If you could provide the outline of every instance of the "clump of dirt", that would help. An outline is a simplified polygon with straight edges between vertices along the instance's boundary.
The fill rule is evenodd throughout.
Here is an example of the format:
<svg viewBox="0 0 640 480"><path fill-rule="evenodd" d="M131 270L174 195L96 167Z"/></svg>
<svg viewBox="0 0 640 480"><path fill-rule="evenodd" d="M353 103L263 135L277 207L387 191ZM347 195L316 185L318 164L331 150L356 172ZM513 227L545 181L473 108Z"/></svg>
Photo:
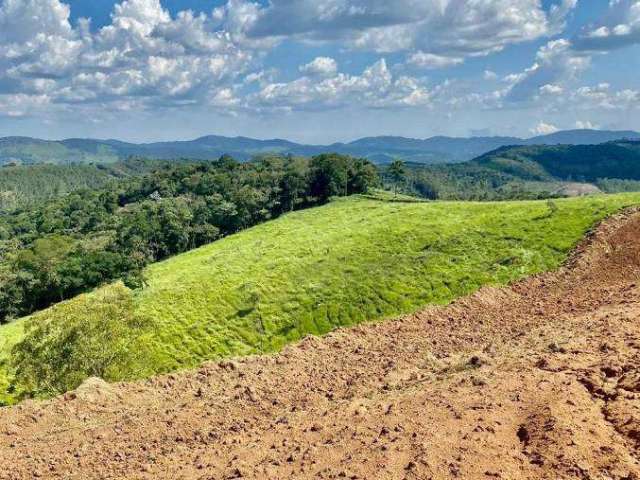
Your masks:
<svg viewBox="0 0 640 480"><path fill-rule="evenodd" d="M640 213L629 212L606 221L581 245L566 266L556 273L537 276L503 289L486 289L444 308L431 308L396 320L336 331L321 339L309 338L277 355L206 363L196 371L164 376L137 383L110 385L91 379L75 392L47 402L30 402L0 411L0 479L286 479L603 479L634 480L640 476Z"/></svg>
<svg viewBox="0 0 640 480"><path fill-rule="evenodd" d="M78 400L90 403L106 402L118 399L118 395L114 387L103 380L95 377L91 377L86 380L75 390L64 395L64 398L68 400Z"/></svg>

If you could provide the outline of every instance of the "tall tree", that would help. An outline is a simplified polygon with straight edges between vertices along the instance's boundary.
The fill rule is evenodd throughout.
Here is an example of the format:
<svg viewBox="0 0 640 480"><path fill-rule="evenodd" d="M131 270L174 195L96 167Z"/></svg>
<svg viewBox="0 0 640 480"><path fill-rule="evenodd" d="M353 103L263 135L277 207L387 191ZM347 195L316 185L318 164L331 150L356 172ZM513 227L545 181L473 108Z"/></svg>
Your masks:
<svg viewBox="0 0 640 480"><path fill-rule="evenodd" d="M404 162L399 159L395 159L390 165L388 169L388 173L394 184L394 195L397 196L398 190L399 185L406 180L406 170Z"/></svg>

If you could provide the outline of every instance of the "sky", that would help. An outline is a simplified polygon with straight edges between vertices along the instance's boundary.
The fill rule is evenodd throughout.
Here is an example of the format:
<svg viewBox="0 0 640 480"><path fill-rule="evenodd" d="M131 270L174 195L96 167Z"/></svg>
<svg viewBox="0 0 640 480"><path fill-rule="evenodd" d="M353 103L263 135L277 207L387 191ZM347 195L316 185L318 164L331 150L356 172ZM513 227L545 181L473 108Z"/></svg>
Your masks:
<svg viewBox="0 0 640 480"><path fill-rule="evenodd" d="M433 136L510 135L526 137L574 128L625 129L640 130L640 0L90 0L0 0L0 136L21 135L50 139L78 137L111 138L137 142L194 138L210 134L288 139L308 143L327 143L377 135L398 135L420 138Z"/></svg>

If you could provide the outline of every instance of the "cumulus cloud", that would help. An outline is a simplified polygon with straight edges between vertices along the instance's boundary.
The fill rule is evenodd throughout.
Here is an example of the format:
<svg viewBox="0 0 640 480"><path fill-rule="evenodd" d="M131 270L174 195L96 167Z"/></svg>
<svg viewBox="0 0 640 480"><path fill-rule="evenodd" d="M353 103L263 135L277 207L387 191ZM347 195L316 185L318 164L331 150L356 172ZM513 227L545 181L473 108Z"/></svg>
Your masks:
<svg viewBox="0 0 640 480"><path fill-rule="evenodd" d="M539 90L540 94L545 95L552 95L552 96L564 94L565 89L561 86L553 84L546 84L539 88Z"/></svg>
<svg viewBox="0 0 640 480"><path fill-rule="evenodd" d="M546 135L554 133L559 131L560 129L553 124L547 123L540 121L537 125L530 130L531 133L537 135Z"/></svg>
<svg viewBox="0 0 640 480"><path fill-rule="evenodd" d="M0 115L15 118L43 111L93 112L111 109L118 112L202 106L216 112L330 109L351 106L371 108L464 108L471 105L486 109L502 108L506 103L536 101L552 106L569 105L577 109L617 110L638 108L640 97L636 89L616 90L605 84L577 87L580 73L589 67L594 51L632 42L640 19L640 0L612 0L612 15L578 37L549 41L540 49L530 67L501 79L490 69L477 74L501 88L487 93L483 85L461 86L454 80L431 86L426 79L402 73L447 68L462 64L470 57L486 55L512 44L558 35L577 0L551 0L551 6L537 0L275 0L259 3L254 0L227 0L224 5L204 14L184 11L171 15L158 0L116 0L109 24L95 29L86 18L71 23L69 5L63 0L0 0ZM375 52L393 52L392 59L406 59L406 65L389 67L384 59L355 72L328 56L317 57L298 67L297 79L281 82L281 73L267 64L269 51L286 41L305 45L332 42L342 49L367 51L362 56L368 58Z"/></svg>
<svg viewBox="0 0 640 480"><path fill-rule="evenodd" d="M20 94L6 95L0 94L0 117L7 117L16 118L23 117L50 104L50 99L45 95L34 95Z"/></svg>
<svg viewBox="0 0 640 480"><path fill-rule="evenodd" d="M50 37L69 38L73 37L74 33L69 23L70 6L55 0L5 0L0 5L0 43L7 45L16 45L35 41L40 37L45 38Z"/></svg>
<svg viewBox="0 0 640 480"><path fill-rule="evenodd" d="M49 79L63 76L72 68L75 56L79 54L82 42L69 23L70 10L68 6L56 0L5 0L0 5L0 84L7 90L24 91L38 85L29 84L30 79ZM23 89L19 83L22 78L27 79Z"/></svg>
<svg viewBox="0 0 640 480"><path fill-rule="evenodd" d="M511 102L529 101L537 98L563 94L567 89L567 85L579 78L580 74L589 68L594 56L616 48L640 42L640 0L611 0L609 11L602 23L589 29L571 39L562 38L548 42L537 53L535 61L532 66L521 72L509 75L505 80L511 85L506 97ZM624 102L625 95L633 97L629 91L625 93L620 92L616 98L611 98L601 92L595 92L586 87L590 98L585 99L593 103L600 95L608 99L599 103L602 108L611 108ZM557 10L569 10L576 5L570 3L563 6L559 5ZM571 96L575 98L581 95L579 90ZM586 91L582 90L582 96L587 95ZM555 15L552 8L551 16ZM560 12L560 16L567 15ZM611 100L610 106L607 100Z"/></svg>
<svg viewBox="0 0 640 480"><path fill-rule="evenodd" d="M575 128L578 129L590 129L588 130L596 129L599 127L590 121L581 121L579 120L575 122Z"/></svg>
<svg viewBox="0 0 640 480"><path fill-rule="evenodd" d="M599 51L606 51L622 47L633 44L640 43L640 0L610 0L610 6L609 13L601 23L578 36L575 41L576 49L582 50Z"/></svg>
<svg viewBox="0 0 640 480"><path fill-rule="evenodd" d="M336 60L332 58L328 57L317 57L311 62L299 68L300 72L307 74L313 75L330 76L338 72L338 66Z"/></svg>
<svg viewBox="0 0 640 480"><path fill-rule="evenodd" d="M557 39L549 42L538 50L534 64L521 73L508 76L506 80L512 84L507 97L509 101L523 101L530 100L540 93L552 94L561 92L559 83L574 79L583 71L587 69L591 62L591 57L581 52L576 52L568 39Z"/></svg>
<svg viewBox="0 0 640 480"><path fill-rule="evenodd" d="M450 67L462 64L465 59L458 57L451 57L422 52L417 52L409 56L408 63L415 66L426 69L438 69Z"/></svg>
<svg viewBox="0 0 640 480"><path fill-rule="evenodd" d="M220 8L219 17L243 32L249 38L294 37L304 40L325 41L340 40L350 47L383 52L411 50L446 56L482 55L500 50L510 44L526 41L557 33L562 29L566 15L575 7L576 0L560 0L554 3L548 12L543 9L539 0L399 0L392 2L385 0L331 0L319 2L315 0L272 0L268 5L261 7L249 0L234 0L234 9ZM239 21L234 12L239 9L250 11Z"/></svg>
<svg viewBox="0 0 640 480"><path fill-rule="evenodd" d="M498 77L498 75L494 72L490 70L485 70L483 73L483 77L485 80L492 81L497 79Z"/></svg>
<svg viewBox="0 0 640 480"><path fill-rule="evenodd" d="M629 89L613 90L609 83L601 83L594 86L584 86L577 89L571 96L570 100L582 108L598 109L603 110L621 110L640 109L640 90Z"/></svg>
<svg viewBox="0 0 640 480"><path fill-rule="evenodd" d="M225 107L237 104L232 95L235 81L253 67L256 51L236 44L228 33L217 28L219 21L213 16L185 11L172 18L158 0L125 0L114 5L111 23L92 33L86 20L80 20L75 28L69 21L69 6L59 0L0 0L0 91L8 93L46 96L50 102L65 103L111 102L115 105L168 106L199 103Z"/></svg>
<svg viewBox="0 0 640 480"><path fill-rule="evenodd" d="M322 108L335 108L350 104L373 108L425 106L430 104L434 92L429 90L422 82L412 77L404 76L394 77L385 60L382 59L367 68L359 75L353 75L338 73L328 78L316 78L305 76L286 83L270 83L250 97L250 103L266 108L273 108L293 110L310 110Z"/></svg>

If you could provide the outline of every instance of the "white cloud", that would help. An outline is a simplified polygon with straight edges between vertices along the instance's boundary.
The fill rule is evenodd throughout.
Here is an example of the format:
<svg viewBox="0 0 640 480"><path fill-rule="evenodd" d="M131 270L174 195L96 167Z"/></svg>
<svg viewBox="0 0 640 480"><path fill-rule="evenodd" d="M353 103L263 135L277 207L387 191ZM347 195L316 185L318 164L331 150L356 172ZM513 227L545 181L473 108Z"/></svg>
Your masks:
<svg viewBox="0 0 640 480"><path fill-rule="evenodd" d="M156 27L164 23L169 23L171 19L168 13L162 7L159 0L126 0L121 3L114 6L114 11L112 16L113 22L112 28L122 30L129 30L143 37L150 35Z"/></svg>
<svg viewBox="0 0 640 480"><path fill-rule="evenodd" d="M551 6L549 14L549 18L552 25L556 26L556 28L560 26L564 26L565 20L570 13L575 9L578 4L578 0L563 0L559 3L555 4Z"/></svg>
<svg viewBox="0 0 640 480"><path fill-rule="evenodd" d="M540 121L537 125L530 130L530 132L536 135L546 135L554 133L559 131L559 128L552 124Z"/></svg>
<svg viewBox="0 0 640 480"><path fill-rule="evenodd" d="M577 78L577 75L588 68L591 62L591 56L575 51L571 42L565 39L557 39L549 42L538 50L535 63L530 67L521 73L508 76L506 80L512 84L507 98L512 101L523 101L530 100L540 93L560 93L561 84Z"/></svg>
<svg viewBox="0 0 640 480"><path fill-rule="evenodd" d="M335 74L338 70L338 66L336 60L332 58L328 57L317 57L311 62L299 68L300 72L307 74L313 75L330 76Z"/></svg>
<svg viewBox="0 0 640 480"><path fill-rule="evenodd" d="M294 37L302 40L325 41L341 40L344 44L354 48L385 52L416 50L441 56L456 57L485 54L501 50L508 45L555 34L563 28L565 16L575 7L576 0L555 1L548 13L543 9L539 0L398 0L391 2L387 0L273 0L263 8L248 0L234 0L233 8L219 8L217 15L229 29L242 32L249 38L270 38ZM247 14L238 19L237 10L247 10Z"/></svg>
<svg viewBox="0 0 640 480"><path fill-rule="evenodd" d="M580 108L585 109L616 110L621 110L640 109L640 90L626 89L613 91L608 83L602 83L595 86L584 86L577 89L571 96L570 100Z"/></svg>
<svg viewBox="0 0 640 480"><path fill-rule="evenodd" d="M598 126L594 124L590 121L581 121L579 120L575 122L575 128L578 129L590 129L588 130L598 129Z"/></svg>
<svg viewBox="0 0 640 480"><path fill-rule="evenodd" d="M558 85L552 84L547 84L542 86L539 90L542 95L559 95L563 93L564 93L564 88Z"/></svg>
<svg viewBox="0 0 640 480"><path fill-rule="evenodd" d="M438 69L450 67L462 64L465 59L458 57L451 57L422 52L416 52L409 56L407 62L412 65L426 69Z"/></svg>
<svg viewBox="0 0 640 480"><path fill-rule="evenodd" d="M227 107L239 103L227 95L237 80L253 69L257 51L234 42L230 34L217 28L218 20L212 16L185 11L172 18L157 0L125 0L114 5L111 23L91 33L87 21L82 19L74 29L69 21L70 8L59 0L0 0L0 91L33 95L46 93L51 102L66 103L111 103L119 105L168 106L200 103Z"/></svg>
<svg viewBox="0 0 640 480"><path fill-rule="evenodd" d="M28 95L24 94L4 95L0 94L0 117L10 117L14 118L26 116L32 112L40 109L44 106L48 106L50 103L50 98L45 95Z"/></svg>
<svg viewBox="0 0 640 480"><path fill-rule="evenodd" d="M640 44L640 0L611 0L609 12L604 21L598 26L592 28L576 38L575 43L576 49L592 51L607 51L633 44Z"/></svg>
<svg viewBox="0 0 640 480"><path fill-rule="evenodd" d="M485 70L483 74L483 78L486 80L490 81L495 80L498 78L498 75L494 72L490 70Z"/></svg>
<svg viewBox="0 0 640 480"><path fill-rule="evenodd" d="M68 20L70 13L69 6L56 0L5 0L0 5L0 44L7 45L13 45L36 41L38 37L49 38L55 37L66 38L73 38L73 32Z"/></svg>
<svg viewBox="0 0 640 480"><path fill-rule="evenodd" d="M394 77L389 69L385 60L382 59L365 69L360 75L352 75L338 73L328 78L316 78L305 76L287 83L270 83L249 98L249 104L254 104L266 108L273 108L293 110L307 110L335 108L347 105L357 105L374 108L427 106L431 102L433 93L419 80L406 76Z"/></svg>
<svg viewBox="0 0 640 480"><path fill-rule="evenodd" d="M528 106L543 106L537 114L555 120L548 111L561 108L583 110L585 118L595 115L587 110L610 111L639 108L640 96L636 89L616 90L607 85L579 86L579 74L589 66L593 52L585 47L583 38L553 40L540 48L530 67L502 78L503 85L448 81L433 86L425 79L402 73L416 70L389 65L382 59L362 71L342 70L334 58L321 56L299 67L300 76L291 81L280 81L281 72L265 64L268 51L284 41L299 42L303 47L332 41L344 49L399 53L392 58L405 58L408 66L424 69L446 68L462 64L470 57L489 54L513 44L557 34L575 5L576 0L556 0L545 10L539 0L274 0L260 4L252 0L230 0L207 14L184 11L171 16L159 0L117 0L109 25L95 29L83 18L72 24L68 5L62 0L0 0L0 116L18 117L62 111L90 117L101 111L135 111L190 107L217 112L317 110L347 107L441 109L443 117L452 110L474 106L486 111L525 101ZM584 38L607 39L616 36L632 39L640 18L640 0L614 0L611 6L622 14L584 33ZM478 73L487 81L499 80L495 72Z"/></svg>
<svg viewBox="0 0 640 480"><path fill-rule="evenodd" d="M511 101L531 101L540 96L559 95L567 90L567 86L578 79L579 75L590 67L593 55L633 43L640 43L640 0L610 0L610 11L605 24L595 27L571 40L563 38L551 41L538 50L534 64L523 72L510 75L506 79L511 85L507 98ZM610 99L607 95L607 100L599 102L602 108L618 108L613 106L624 102L623 98ZM566 2L564 9L572 9L575 2ZM591 92L590 101L594 102L594 97L604 95L600 92L596 94Z"/></svg>

